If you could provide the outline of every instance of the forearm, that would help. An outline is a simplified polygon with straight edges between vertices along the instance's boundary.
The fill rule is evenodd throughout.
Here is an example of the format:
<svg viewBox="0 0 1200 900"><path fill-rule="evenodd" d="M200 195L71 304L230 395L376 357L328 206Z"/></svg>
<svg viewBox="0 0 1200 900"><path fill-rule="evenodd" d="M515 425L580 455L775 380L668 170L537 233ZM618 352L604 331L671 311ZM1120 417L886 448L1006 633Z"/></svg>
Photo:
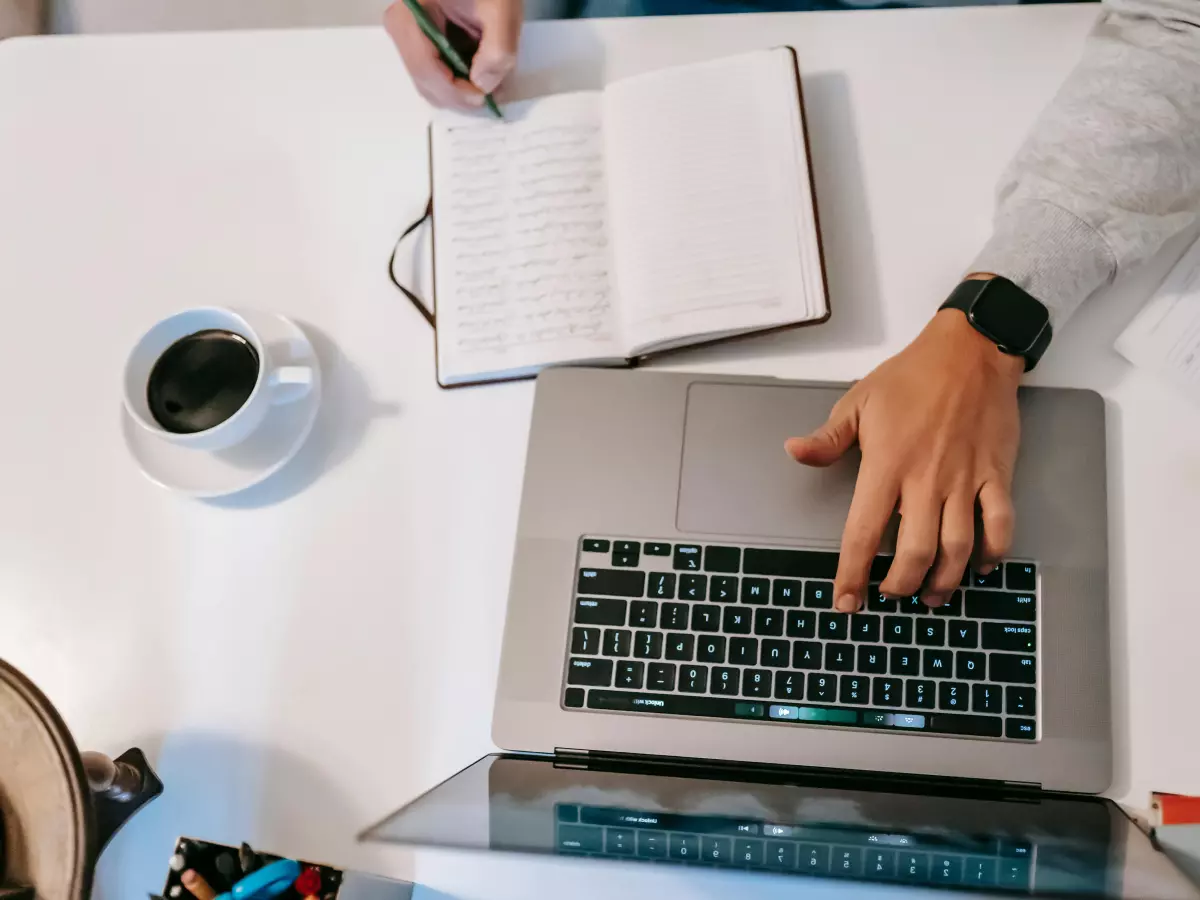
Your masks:
<svg viewBox="0 0 1200 900"><path fill-rule="evenodd" d="M1087 297L1127 268L1150 258L1165 241L1194 222L1200 202L1200 0L1107 0L1081 60L1042 115L1000 181L993 234L971 269L1006 276L1048 305L1055 325L1061 324Z"/></svg>

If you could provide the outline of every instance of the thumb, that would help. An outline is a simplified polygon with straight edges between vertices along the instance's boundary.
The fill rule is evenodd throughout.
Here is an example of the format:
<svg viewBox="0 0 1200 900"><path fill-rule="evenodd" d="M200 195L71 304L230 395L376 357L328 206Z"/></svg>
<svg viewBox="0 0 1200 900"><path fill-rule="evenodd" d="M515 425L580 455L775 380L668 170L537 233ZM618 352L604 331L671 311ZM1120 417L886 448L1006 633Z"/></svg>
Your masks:
<svg viewBox="0 0 1200 900"><path fill-rule="evenodd" d="M479 0L477 11L481 33L480 41L471 66L470 81L483 93L492 93L515 66L523 12L521 0Z"/></svg>
<svg viewBox="0 0 1200 900"><path fill-rule="evenodd" d="M835 408L826 422L806 437L794 437L785 441L785 451L797 461L808 466L825 467L837 461L852 447L857 439L858 427L857 406L848 405L845 409Z"/></svg>

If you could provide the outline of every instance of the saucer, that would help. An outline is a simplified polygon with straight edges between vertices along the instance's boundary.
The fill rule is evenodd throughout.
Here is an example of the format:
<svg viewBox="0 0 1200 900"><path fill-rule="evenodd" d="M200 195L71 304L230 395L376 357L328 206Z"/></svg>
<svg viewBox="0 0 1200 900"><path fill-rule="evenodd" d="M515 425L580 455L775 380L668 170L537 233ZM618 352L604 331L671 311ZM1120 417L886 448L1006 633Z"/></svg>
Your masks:
<svg viewBox="0 0 1200 900"><path fill-rule="evenodd" d="M207 451L173 445L153 435L135 421L123 405L121 409L122 429L127 447L144 474L155 484L192 497L211 498L236 493L261 482L279 470L295 456L311 432L320 405L321 385L319 361L311 343L299 326L279 314L238 310L260 336L274 364L278 366L303 365L313 369L312 387L302 399L271 407L261 425L243 442L221 451Z"/></svg>

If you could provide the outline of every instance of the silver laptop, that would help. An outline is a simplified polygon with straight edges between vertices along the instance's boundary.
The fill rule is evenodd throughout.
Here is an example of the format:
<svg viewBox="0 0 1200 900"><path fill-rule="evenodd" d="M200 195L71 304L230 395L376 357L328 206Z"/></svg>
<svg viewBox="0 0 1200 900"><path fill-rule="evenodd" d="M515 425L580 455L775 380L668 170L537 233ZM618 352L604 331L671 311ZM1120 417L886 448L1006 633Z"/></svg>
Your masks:
<svg viewBox="0 0 1200 900"><path fill-rule="evenodd" d="M784 454L783 442L822 423L845 387L702 375L559 369L542 373L537 386L494 716L493 739L512 753L482 760L366 832L367 839L750 869L924 886L981 888L1049 896L1142 897L1194 896L1189 886L1112 802L1077 794L1102 792L1111 780L1104 406L1099 395L1082 391L1027 388L1020 396L1023 442L1013 489L1019 524L1011 558L987 577L968 571L952 602L937 611L872 594L859 615L834 612L830 598L840 536L853 489L857 459L823 470L801 468ZM884 547L872 572L876 588L890 561Z"/></svg>

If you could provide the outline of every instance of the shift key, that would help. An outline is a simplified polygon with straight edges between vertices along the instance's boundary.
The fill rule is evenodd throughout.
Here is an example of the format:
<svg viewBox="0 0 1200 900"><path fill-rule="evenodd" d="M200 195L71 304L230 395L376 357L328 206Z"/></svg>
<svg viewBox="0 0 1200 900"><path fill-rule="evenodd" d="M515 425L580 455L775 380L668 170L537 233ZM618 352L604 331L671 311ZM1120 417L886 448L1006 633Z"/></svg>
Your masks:
<svg viewBox="0 0 1200 900"><path fill-rule="evenodd" d="M644 597L646 575L643 571L629 570L599 569L584 568L579 570L578 585L578 593L592 595L596 594L625 597Z"/></svg>
<svg viewBox="0 0 1200 900"><path fill-rule="evenodd" d="M968 590L966 594L965 613L967 617L976 618L1021 621L1036 621L1036 602L1033 593L1015 593L996 591Z"/></svg>

